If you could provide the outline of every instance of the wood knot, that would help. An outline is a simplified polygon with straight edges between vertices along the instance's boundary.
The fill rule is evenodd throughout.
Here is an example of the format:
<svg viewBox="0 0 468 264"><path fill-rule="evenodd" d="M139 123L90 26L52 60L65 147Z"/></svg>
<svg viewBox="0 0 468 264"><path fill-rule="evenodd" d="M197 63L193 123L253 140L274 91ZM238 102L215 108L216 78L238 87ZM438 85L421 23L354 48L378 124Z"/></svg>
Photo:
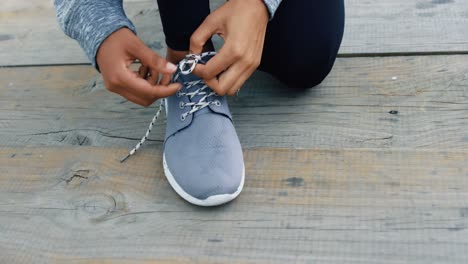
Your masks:
<svg viewBox="0 0 468 264"><path fill-rule="evenodd" d="M69 184L75 179L79 180L80 182L81 183L89 179L88 174L89 176L90 170L88 169L80 169L82 170L73 171L71 177L70 177L66 179L65 180L66 183Z"/></svg>
<svg viewBox="0 0 468 264"><path fill-rule="evenodd" d="M83 220L86 219L90 220L91 222L98 223L103 222L111 218L116 215L120 214L127 211L126 204L125 200L123 195L119 193L112 194L102 193L97 193L93 194L84 194L76 197L72 199L71 203L75 209L76 214L76 218Z"/></svg>
<svg viewBox="0 0 468 264"><path fill-rule="evenodd" d="M69 188L77 188L86 187L88 183L96 177L97 172L94 170L89 168L89 166L83 166L77 165L79 166L74 166L76 169L71 168L71 169L65 171L62 177L62 179L65 183L68 189Z"/></svg>

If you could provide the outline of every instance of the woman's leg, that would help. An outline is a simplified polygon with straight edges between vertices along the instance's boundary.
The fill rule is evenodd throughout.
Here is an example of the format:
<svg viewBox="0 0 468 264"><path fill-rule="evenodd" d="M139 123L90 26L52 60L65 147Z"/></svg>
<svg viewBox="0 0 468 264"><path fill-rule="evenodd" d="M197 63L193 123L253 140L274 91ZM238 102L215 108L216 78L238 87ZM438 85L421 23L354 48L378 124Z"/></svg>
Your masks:
<svg viewBox="0 0 468 264"><path fill-rule="evenodd" d="M189 51L190 38L193 33L210 13L209 0L157 0L164 33L166 38L166 43L168 47L167 57L169 61L176 63L182 59ZM212 45L210 42L208 45Z"/></svg>
<svg viewBox="0 0 468 264"><path fill-rule="evenodd" d="M322 82L331 70L337 55L342 39L344 28L344 0L318 0L314 1L292 0L284 0L277 10L274 18L268 25L261 65L259 69L273 75L289 87L294 88L307 88L315 86Z"/></svg>

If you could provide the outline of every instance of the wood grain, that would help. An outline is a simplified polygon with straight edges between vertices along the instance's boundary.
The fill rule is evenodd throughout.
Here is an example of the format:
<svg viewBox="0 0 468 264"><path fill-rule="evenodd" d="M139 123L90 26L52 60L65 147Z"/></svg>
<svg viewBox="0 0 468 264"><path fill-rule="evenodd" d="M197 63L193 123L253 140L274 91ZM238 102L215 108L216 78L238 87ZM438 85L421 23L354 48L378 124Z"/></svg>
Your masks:
<svg viewBox="0 0 468 264"><path fill-rule="evenodd" d="M331 75L318 87L300 92L289 90L267 75L260 73L253 77L240 92L239 97L231 98L230 103L238 133L244 147L327 148L414 148L437 149L468 149L468 56L424 56L420 57L355 58L339 59ZM96 72L90 66L69 66L65 67L33 67L0 69L0 107L0 145L19 146L48 146L52 145L71 146L79 145L132 147L143 134L155 111L155 107L145 109L128 102L120 97L105 90ZM165 129L164 120L160 120L150 136L149 147L162 141Z"/></svg>
<svg viewBox="0 0 468 264"><path fill-rule="evenodd" d="M466 263L468 258L466 254L468 229L468 154L466 150L450 151L353 149L331 150L245 149L246 173L245 189L239 198L229 205L209 210L189 205L180 199L171 189L163 175L161 163L161 148L160 144L157 148L144 150L123 165L117 160L126 152L126 148L88 147L1 147L0 152L0 262L5 263L97 263L221 263L307 263L313 262L341 263Z"/></svg>
<svg viewBox="0 0 468 264"><path fill-rule="evenodd" d="M468 6L466 0L457 1L451 0L397 0L391 1L383 0L377 1L345 0L346 8L346 26L345 35L341 52L347 55L372 54L370 55L381 54L430 53L466 53L468 49Z"/></svg>
<svg viewBox="0 0 468 264"><path fill-rule="evenodd" d="M468 6L465 1L431 1L427 0L415 1L396 0L392 1L376 1L346 0L346 7L347 16L345 34L340 54L344 56L351 56L383 54L428 53L468 53ZM0 65L39 65L88 63L88 59L84 55L78 44L64 35L57 24L51 0L37 0L33 1L19 0L3 0L0 12ZM126 13L136 26L140 36L148 45L161 54L165 54L165 44L157 7L154 1L146 0L126 0L125 5ZM221 4L223 0L211 1L213 9Z"/></svg>

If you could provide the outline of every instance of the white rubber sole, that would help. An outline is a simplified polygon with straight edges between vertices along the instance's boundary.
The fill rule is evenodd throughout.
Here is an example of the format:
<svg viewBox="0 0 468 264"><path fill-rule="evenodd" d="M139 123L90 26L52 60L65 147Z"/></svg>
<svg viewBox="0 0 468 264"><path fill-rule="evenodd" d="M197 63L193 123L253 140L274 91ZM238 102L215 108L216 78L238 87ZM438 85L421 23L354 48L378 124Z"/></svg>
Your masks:
<svg viewBox="0 0 468 264"><path fill-rule="evenodd" d="M175 180L166 163L165 154L163 154L163 161L164 173L170 184L177 194L179 195L185 200L192 204L205 207L222 205L231 201L235 199L241 192L243 188L245 177L245 166L243 169L241 182L236 192L229 194L214 195L207 198L208 199L201 200L194 197L185 192Z"/></svg>

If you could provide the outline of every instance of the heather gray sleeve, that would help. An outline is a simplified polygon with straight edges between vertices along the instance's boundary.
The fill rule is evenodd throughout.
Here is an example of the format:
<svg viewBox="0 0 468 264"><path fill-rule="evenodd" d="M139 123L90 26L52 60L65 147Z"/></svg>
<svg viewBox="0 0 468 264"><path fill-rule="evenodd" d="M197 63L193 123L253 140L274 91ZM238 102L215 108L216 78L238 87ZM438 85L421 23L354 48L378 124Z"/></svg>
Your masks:
<svg viewBox="0 0 468 264"><path fill-rule="evenodd" d="M274 15L282 0L263 0L265 4L266 5L270 15L270 20L273 19Z"/></svg>
<svg viewBox="0 0 468 264"><path fill-rule="evenodd" d="M78 42L85 52L89 59L97 69L96 56L97 51L102 42L112 33L121 28L126 27L135 32L135 28L131 21L127 18L123 9L123 5L122 0L54 0L55 7L58 21L64 33Z"/></svg>

